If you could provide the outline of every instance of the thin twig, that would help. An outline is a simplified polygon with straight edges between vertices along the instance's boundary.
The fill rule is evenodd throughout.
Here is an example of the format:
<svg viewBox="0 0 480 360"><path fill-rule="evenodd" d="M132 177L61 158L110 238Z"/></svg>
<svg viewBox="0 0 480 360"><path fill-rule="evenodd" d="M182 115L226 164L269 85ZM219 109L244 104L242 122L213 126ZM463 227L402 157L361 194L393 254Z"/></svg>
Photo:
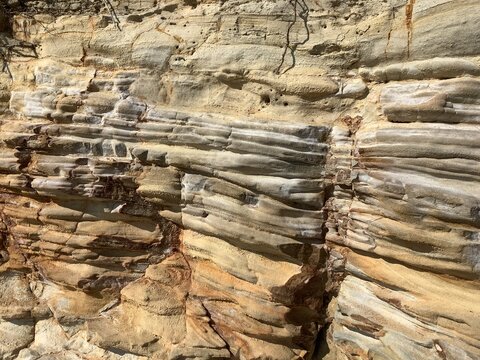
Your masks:
<svg viewBox="0 0 480 360"><path fill-rule="evenodd" d="M9 63L11 55L11 49L8 47L4 48L6 49L0 49L0 56L2 60L2 68L1 72L3 73L7 73L9 75L10 79L13 79L13 76L11 72L9 67Z"/></svg>
<svg viewBox="0 0 480 360"><path fill-rule="evenodd" d="M279 74L280 70L284 63L287 52L287 51L290 47L290 33L292 28L296 22L297 14L296 8L297 4L297 1L295 0L293 4L292 5L292 1L288 2L294 7L294 18L292 22L290 22L290 23L287 30L286 45L285 45L280 64L279 65L275 71L275 73Z"/></svg>
<svg viewBox="0 0 480 360"><path fill-rule="evenodd" d="M111 5L110 0L103 0L104 3L110 13L113 22L119 31L122 31L120 24L121 24L119 19L112 4Z"/></svg>
<svg viewBox="0 0 480 360"><path fill-rule="evenodd" d="M292 64L286 69L282 73L286 72L293 68L296 64L295 52L298 46L306 43L310 38L310 32L308 26L308 22L309 10L308 6L304 0L290 0L290 5L292 5L294 10L294 17L293 21L289 25L287 31L287 36L286 43L280 64L275 71L275 73L280 74L280 70L284 64L286 55L289 49L292 59ZM298 16L303 22L306 32L306 36L304 40L296 43L292 45L290 43L290 37L291 31L293 27L297 21ZM297 8L298 6L300 9L297 13Z"/></svg>

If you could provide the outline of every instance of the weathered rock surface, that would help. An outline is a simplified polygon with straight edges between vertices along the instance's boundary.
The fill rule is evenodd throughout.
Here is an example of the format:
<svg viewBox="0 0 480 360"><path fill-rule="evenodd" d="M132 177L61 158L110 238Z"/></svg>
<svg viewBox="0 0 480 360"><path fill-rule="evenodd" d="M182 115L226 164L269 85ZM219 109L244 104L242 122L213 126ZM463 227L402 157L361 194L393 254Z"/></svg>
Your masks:
<svg viewBox="0 0 480 360"><path fill-rule="evenodd" d="M117 360L176 359L480 359L480 27L480 4L475 0L378 0L212 1L188 0L49 1L10 1L0 4L0 342L1 360L99 359Z"/></svg>

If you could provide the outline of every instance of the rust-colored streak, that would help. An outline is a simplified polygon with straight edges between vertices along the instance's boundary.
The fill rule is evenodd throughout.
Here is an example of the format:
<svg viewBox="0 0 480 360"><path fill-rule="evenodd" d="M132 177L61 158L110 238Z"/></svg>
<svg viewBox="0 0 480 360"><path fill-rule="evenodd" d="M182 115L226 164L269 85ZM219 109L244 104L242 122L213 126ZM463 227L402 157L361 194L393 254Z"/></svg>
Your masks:
<svg viewBox="0 0 480 360"><path fill-rule="evenodd" d="M413 31L413 21L412 21L414 5L415 4L415 0L408 0L408 2L405 7L406 17L405 21L407 30L407 58L410 58L410 47L412 39Z"/></svg>

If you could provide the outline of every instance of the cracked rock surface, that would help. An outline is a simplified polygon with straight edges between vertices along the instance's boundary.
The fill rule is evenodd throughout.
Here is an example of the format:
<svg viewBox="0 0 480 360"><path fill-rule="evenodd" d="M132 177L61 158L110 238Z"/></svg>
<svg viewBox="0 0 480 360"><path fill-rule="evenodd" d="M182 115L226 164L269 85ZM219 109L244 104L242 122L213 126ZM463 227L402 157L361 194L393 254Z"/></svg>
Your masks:
<svg viewBox="0 0 480 360"><path fill-rule="evenodd" d="M64 0L60 1L12 0L0 4L0 342L0 360L322 359L339 360L480 359L480 16L478 0L280 0L171 0Z"/></svg>

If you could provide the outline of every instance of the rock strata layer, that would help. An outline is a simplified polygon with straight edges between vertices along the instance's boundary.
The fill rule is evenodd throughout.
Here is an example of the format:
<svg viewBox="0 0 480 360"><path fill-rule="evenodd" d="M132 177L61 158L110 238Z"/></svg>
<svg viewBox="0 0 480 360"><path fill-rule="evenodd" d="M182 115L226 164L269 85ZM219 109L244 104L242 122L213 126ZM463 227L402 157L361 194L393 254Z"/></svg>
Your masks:
<svg viewBox="0 0 480 360"><path fill-rule="evenodd" d="M118 360L175 359L440 359L480 359L480 27L480 4L475 0L406 0L371 1L297 0L289 1L205 0L25 1L0 3L0 317L0 358L5 360L98 359Z"/></svg>

